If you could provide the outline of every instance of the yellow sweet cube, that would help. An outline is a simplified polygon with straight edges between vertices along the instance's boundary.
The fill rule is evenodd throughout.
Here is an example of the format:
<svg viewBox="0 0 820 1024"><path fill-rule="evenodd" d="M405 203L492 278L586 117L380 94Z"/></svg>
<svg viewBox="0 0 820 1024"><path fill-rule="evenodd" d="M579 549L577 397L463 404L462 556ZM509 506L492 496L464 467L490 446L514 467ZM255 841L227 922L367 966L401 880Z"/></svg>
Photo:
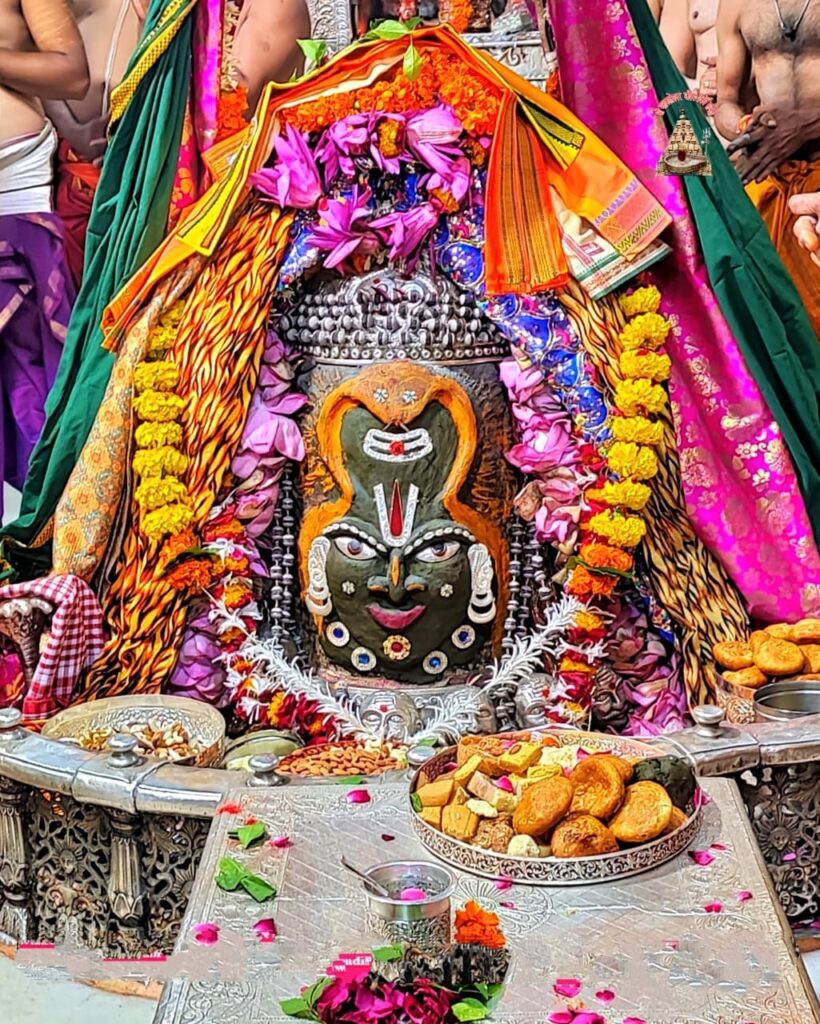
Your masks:
<svg viewBox="0 0 820 1024"><path fill-rule="evenodd" d="M522 773L530 766L536 763L540 758L542 749L540 745L521 741L499 756L499 763L504 772L515 773Z"/></svg>
<svg viewBox="0 0 820 1024"><path fill-rule="evenodd" d="M438 829L441 829L443 807L423 807L420 813L420 817L428 824Z"/></svg>
<svg viewBox="0 0 820 1024"><path fill-rule="evenodd" d="M470 757L463 765L456 770L454 777L457 784L462 785L466 785L481 765L482 759L480 755L476 754Z"/></svg>

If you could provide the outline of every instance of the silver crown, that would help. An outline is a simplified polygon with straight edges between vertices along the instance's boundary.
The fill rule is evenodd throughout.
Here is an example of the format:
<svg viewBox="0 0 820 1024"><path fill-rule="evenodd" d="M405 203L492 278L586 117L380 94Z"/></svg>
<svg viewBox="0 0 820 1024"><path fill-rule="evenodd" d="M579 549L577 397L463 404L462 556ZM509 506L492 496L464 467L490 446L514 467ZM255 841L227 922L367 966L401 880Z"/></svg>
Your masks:
<svg viewBox="0 0 820 1024"><path fill-rule="evenodd" d="M482 315L473 296L460 290L441 273L434 280L425 270L418 270L409 279L390 269L382 269L357 277L336 278L301 296L293 307L281 316L277 325L280 335L306 355L321 363L344 365L359 365L380 361L405 360L463 365L501 360L509 354L509 345L495 327Z"/></svg>

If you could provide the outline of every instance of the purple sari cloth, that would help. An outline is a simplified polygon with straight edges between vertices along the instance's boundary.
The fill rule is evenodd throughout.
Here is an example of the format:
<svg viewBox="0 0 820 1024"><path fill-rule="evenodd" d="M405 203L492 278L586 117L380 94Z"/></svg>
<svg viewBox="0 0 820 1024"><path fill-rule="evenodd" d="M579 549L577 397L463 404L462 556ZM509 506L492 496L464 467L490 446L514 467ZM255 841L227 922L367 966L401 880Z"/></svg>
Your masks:
<svg viewBox="0 0 820 1024"><path fill-rule="evenodd" d="M44 423L46 398L55 378L75 294L65 261L62 221L51 212L0 216L0 392L0 481L21 489L27 472L29 459ZM2 489L0 485L0 516L2 512Z"/></svg>
<svg viewBox="0 0 820 1024"><path fill-rule="evenodd" d="M752 616L769 621L792 621L817 612L820 601L820 566L811 528L792 464L778 427L748 369L711 290L682 185L676 177L656 175L655 168L669 138L657 113L658 99L624 0L610 0L604 5L580 4L573 0L550 0L551 20L555 30L563 102L618 155L673 217L675 254L647 274L663 294L662 308L677 324L666 345L673 362L670 389L685 499L694 527L744 595Z"/></svg>

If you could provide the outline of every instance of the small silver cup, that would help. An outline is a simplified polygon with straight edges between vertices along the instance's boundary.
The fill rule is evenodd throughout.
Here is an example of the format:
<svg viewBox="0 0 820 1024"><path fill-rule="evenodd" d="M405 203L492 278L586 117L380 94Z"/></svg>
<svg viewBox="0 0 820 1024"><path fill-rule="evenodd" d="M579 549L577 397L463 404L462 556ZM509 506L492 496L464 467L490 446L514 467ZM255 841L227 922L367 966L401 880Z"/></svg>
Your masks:
<svg viewBox="0 0 820 1024"><path fill-rule="evenodd" d="M392 942L407 942L428 953L438 953L449 946L451 938L451 905L450 898L454 885L453 876L448 870L435 863L423 861L388 862L368 869L365 873L392 894L387 898L366 890L368 928ZM409 888L419 888L427 894L424 900L412 901L400 900L400 893Z"/></svg>

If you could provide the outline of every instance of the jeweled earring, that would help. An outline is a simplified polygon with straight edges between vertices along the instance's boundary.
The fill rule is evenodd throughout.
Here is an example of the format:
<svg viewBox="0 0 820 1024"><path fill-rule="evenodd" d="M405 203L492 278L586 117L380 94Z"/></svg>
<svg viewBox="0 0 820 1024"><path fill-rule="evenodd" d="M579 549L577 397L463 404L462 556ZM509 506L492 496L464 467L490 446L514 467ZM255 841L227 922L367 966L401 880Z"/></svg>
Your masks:
<svg viewBox="0 0 820 1024"><path fill-rule="evenodd" d="M477 624L483 624L492 621L496 614L496 605L492 590L494 571L491 559L487 547L482 544L473 544L468 550L468 557L471 573L471 591L468 609L468 616L471 621Z"/></svg>
<svg viewBox="0 0 820 1024"><path fill-rule="evenodd" d="M309 611L316 616L325 617L332 611L332 602L327 582L326 563L330 548L331 542L327 537L319 536L312 541L308 555L308 588L305 600Z"/></svg>

